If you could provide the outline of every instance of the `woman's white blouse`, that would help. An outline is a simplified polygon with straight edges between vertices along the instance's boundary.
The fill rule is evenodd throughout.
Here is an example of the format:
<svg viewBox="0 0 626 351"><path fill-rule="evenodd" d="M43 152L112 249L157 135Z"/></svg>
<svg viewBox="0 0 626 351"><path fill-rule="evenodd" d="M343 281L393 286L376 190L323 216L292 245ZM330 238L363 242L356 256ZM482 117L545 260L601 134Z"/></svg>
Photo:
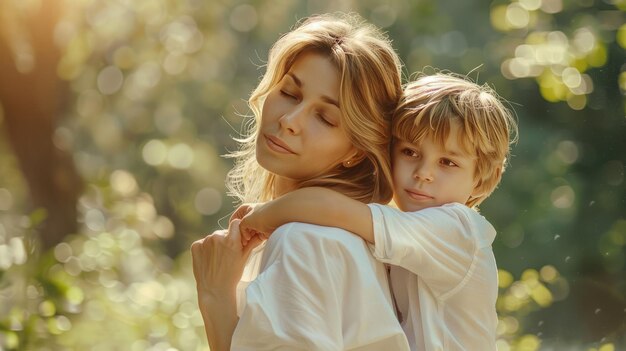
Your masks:
<svg viewBox="0 0 626 351"><path fill-rule="evenodd" d="M369 204L374 225L375 243L372 248L376 258L391 265L390 277L403 328L408 338L412 350L478 350L482 351L495 350L497 318L495 307L498 292L496 263L491 246L496 234L491 224L477 212L461 204L455 203L414 212L403 212L392 207L375 204Z"/></svg>
<svg viewBox="0 0 626 351"><path fill-rule="evenodd" d="M361 351L390 350L404 351L409 349L408 342L396 317L390 295L385 266L373 258L369 248L361 238L341 229L301 223L289 223L277 229L263 248L254 254L249 261L238 291L240 318L232 339L231 350L357 350Z"/></svg>

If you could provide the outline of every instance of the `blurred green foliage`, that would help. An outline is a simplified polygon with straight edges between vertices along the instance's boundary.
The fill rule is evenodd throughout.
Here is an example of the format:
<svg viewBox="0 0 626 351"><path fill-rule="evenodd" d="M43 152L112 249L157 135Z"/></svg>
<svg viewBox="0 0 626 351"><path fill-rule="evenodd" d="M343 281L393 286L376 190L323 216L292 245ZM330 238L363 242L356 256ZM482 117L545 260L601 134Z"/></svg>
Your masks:
<svg viewBox="0 0 626 351"><path fill-rule="evenodd" d="M500 269L498 350L617 350L626 346L625 257L626 234L624 168L626 149L626 41L625 0L561 0L433 1L378 1L216 0L67 0L53 35L64 53L58 65L58 77L71 85L65 115L54 136L55 147L72 153L77 167L87 186L79 202L81 228L50 252L39 252L34 244L45 211L29 208L28 190L9 145L0 138L0 350L199 350L207 347L196 301L188 248L191 242L223 225L234 204L225 193L224 177L232 162L219 156L236 147L233 141L249 113L245 100L261 75L268 47L298 19L317 12L354 11L387 31L406 66L406 75L432 67L463 73L495 87L517 112L521 137L500 188L481 208L499 231L494 247ZM0 7L5 20L3 30L16 42L29 40L19 35L21 22L40 1L7 0ZM16 66L28 67L28 55L16 55Z"/></svg>

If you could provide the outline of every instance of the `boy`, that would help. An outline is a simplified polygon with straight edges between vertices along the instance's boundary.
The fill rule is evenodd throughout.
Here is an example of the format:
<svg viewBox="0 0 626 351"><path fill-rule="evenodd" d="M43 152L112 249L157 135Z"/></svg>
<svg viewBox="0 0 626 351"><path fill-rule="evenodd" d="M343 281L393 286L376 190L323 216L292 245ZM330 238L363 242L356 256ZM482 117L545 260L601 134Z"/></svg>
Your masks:
<svg viewBox="0 0 626 351"><path fill-rule="evenodd" d="M419 78L407 86L392 121L392 155L394 202L397 208L378 204L367 205L325 188L304 188L293 191L273 201L258 205L243 218L240 226L244 243L254 235L267 236L280 225L296 221L343 228L360 236L371 244L373 254L378 260L390 264L390 280L400 321L413 350L495 350L497 316L495 310L497 295L497 269L491 246L496 234L490 223L476 211L476 207L490 195L499 183L517 126L513 117L491 89L451 75L437 74Z"/></svg>

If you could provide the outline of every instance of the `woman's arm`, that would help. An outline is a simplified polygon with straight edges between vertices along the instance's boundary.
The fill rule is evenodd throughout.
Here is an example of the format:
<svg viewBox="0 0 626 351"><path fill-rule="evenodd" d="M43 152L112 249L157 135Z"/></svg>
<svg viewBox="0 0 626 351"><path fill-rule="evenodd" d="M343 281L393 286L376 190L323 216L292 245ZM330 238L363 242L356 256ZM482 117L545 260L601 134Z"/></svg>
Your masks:
<svg viewBox="0 0 626 351"><path fill-rule="evenodd" d="M239 229L239 220L233 220L230 225L228 231L217 231L206 237L193 243L191 247L194 277L196 281L199 307L203 318L206 334L211 350L219 351L224 350L230 350L232 336L238 321L236 303L236 288L243 272L244 267L251 250L261 242L256 240L244 248L241 244L241 239Z"/></svg>
<svg viewBox="0 0 626 351"><path fill-rule="evenodd" d="M233 334L236 326L239 319L236 313L236 305L235 294L227 291L222 293L218 292L214 295L206 293L202 295L198 290L198 296L199 306L203 320L206 334L209 344L211 350L222 351L230 350L231 340Z"/></svg>
<svg viewBox="0 0 626 351"><path fill-rule="evenodd" d="M356 234L370 243L374 243L374 236L371 212L366 204L350 198L336 191L320 187L307 187L290 192L272 201L254 206L252 210L242 219L241 226L242 236L245 242L254 236L268 237L277 227L290 222L302 222L325 226L341 228Z"/></svg>

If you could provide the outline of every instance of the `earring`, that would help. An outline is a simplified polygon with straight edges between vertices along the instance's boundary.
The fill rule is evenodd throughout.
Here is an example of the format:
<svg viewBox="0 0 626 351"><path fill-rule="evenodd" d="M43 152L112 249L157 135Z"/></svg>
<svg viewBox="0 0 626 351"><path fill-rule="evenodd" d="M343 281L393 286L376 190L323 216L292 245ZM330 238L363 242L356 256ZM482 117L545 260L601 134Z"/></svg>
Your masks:
<svg viewBox="0 0 626 351"><path fill-rule="evenodd" d="M346 168L351 166L352 162L351 160L348 160L343 162L343 166L346 167Z"/></svg>

